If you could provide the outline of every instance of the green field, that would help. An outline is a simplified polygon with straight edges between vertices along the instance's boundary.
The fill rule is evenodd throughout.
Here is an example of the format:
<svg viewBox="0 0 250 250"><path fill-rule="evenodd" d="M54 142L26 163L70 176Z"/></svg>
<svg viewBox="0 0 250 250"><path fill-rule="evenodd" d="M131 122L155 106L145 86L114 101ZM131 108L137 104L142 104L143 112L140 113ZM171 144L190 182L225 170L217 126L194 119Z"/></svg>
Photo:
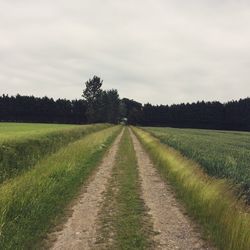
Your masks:
<svg viewBox="0 0 250 250"><path fill-rule="evenodd" d="M161 140L161 142L170 146L178 150L187 157L199 163L202 168L210 175L220 178L226 178L231 180L235 183L241 185L245 193L247 193L249 200L250 190L250 132L244 132L221 131L209 130L187 129L163 128L154 128L150 127L145 129Z"/></svg>
<svg viewBox="0 0 250 250"><path fill-rule="evenodd" d="M44 157L31 168L15 177L10 178L0 185L0 249L27 249L31 246L35 245L39 239L45 235L47 231L53 224L55 220L64 210L65 206L71 200L78 189L84 182L100 161L104 153L112 142L120 130L120 126L105 128L108 126L97 126L99 132L94 132L95 125L90 125L91 130L89 129L83 138L79 138L65 146L49 156Z"/></svg>
<svg viewBox="0 0 250 250"><path fill-rule="evenodd" d="M79 125L75 125L55 124L49 124L29 123L11 123L3 122L1 123L0 124L0 143L4 141L9 140L15 139L15 140L28 138L33 137L35 137L45 135L49 133L62 130L76 128L81 126Z"/></svg>
<svg viewBox="0 0 250 250"><path fill-rule="evenodd" d="M0 183L8 179L16 176L27 169L31 168L33 166L42 158L55 152L59 149L91 132L97 131L107 127L110 125L104 124L75 126L69 125L39 124L5 123L0 123Z"/></svg>

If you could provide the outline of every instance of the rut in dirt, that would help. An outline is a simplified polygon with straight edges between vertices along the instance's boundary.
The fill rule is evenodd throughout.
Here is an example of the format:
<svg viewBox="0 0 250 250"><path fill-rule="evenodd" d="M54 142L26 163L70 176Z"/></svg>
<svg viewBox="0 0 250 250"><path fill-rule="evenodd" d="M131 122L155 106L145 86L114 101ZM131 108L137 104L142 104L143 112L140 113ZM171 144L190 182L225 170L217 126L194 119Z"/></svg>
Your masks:
<svg viewBox="0 0 250 250"><path fill-rule="evenodd" d="M72 249L76 250L85 249L93 249L96 241L96 235L98 215L104 192L112 172L113 167L115 163L115 158L121 138L123 130L118 136L113 144L109 150L104 157L101 163L98 167L96 172L90 178L88 182L87 186L84 186L82 191L75 204L72 208L73 214L64 225L62 230L58 232L52 233L49 238L55 239L51 249L58 250L67 250Z"/></svg>
<svg viewBox="0 0 250 250"><path fill-rule="evenodd" d="M210 244L203 240L201 236L199 227L192 222L187 216L183 207L177 201L171 188L160 176L148 155L137 138L130 129L130 134L132 138L138 162L139 174L141 181L142 197L149 210L153 225L153 229L156 233L154 237L155 249L160 249L171 250L176 249L195 250L216 249L210 246Z"/></svg>

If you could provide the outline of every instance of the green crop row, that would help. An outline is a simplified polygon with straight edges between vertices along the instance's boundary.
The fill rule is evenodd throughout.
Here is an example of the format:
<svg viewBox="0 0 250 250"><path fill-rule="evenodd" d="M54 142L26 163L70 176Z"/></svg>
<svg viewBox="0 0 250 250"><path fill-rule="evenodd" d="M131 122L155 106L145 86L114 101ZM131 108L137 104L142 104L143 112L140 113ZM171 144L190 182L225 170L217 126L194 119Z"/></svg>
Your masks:
<svg viewBox="0 0 250 250"><path fill-rule="evenodd" d="M183 201L188 211L204 228L204 235L213 240L220 249L227 250L245 250L250 249L250 214L248 208L243 205L245 204L235 198L231 191L231 186L224 180L217 180L206 175L198 165L192 161L185 158L179 153L173 149L163 144L149 133L137 128L133 128L136 134L147 150L158 168L164 179L172 184L175 189L178 198Z"/></svg>
<svg viewBox="0 0 250 250"><path fill-rule="evenodd" d="M31 129L30 136L26 129L25 132L25 137L19 137L17 131L10 137L6 140L1 141L0 146L0 183L10 178L14 177L36 164L40 159L53 153L57 150L71 142L81 138L91 132L94 132L108 127L111 125L103 124L105 125L98 124L96 125L90 125L67 127L58 129L53 128L51 132L51 128L53 125L47 127L43 130L40 130L44 132L33 133ZM31 127L35 127L34 123ZM25 129L27 126L25 124ZM43 131L47 131L46 133Z"/></svg>
<svg viewBox="0 0 250 250"><path fill-rule="evenodd" d="M118 125L86 136L82 139L69 144L68 146L62 148L54 154L42 160L33 168L18 176L7 181L0 186L0 249L36 249L36 244L46 233L56 220L63 212L66 205L73 197L79 188L100 161L104 153L117 135L121 129Z"/></svg>
<svg viewBox="0 0 250 250"><path fill-rule="evenodd" d="M232 180L236 184L242 187L247 200L250 202L250 169L249 165L250 159L250 132L240 132L207 130L189 129L159 128L147 128L145 129L158 138L159 138L161 142L170 146L178 150L187 157L198 162L205 171L210 175L220 178L224 178Z"/></svg>

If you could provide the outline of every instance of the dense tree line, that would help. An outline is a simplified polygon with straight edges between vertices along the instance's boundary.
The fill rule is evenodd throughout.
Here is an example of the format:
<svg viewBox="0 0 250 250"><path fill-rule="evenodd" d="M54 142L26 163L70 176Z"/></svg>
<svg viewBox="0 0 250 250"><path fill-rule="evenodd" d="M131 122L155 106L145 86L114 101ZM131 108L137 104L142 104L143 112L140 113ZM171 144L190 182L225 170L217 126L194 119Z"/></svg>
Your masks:
<svg viewBox="0 0 250 250"><path fill-rule="evenodd" d="M250 131L250 98L245 98L238 101L231 101L226 103L214 102L201 102L173 105L155 105L147 104L143 105L135 101L127 99L121 100L125 104L126 110L125 116L127 117L130 124L136 124L146 126L164 126L184 128L197 128L210 129L233 130L241 130Z"/></svg>
<svg viewBox="0 0 250 250"><path fill-rule="evenodd" d="M148 126L166 126L186 128L225 129L223 130L241 130L250 131L250 98L242 99L225 103L215 102L201 102L173 105L155 105L147 104L143 105L136 101L125 98L120 99L117 90L113 89L109 90L102 90L103 83L99 77L95 76L85 83L85 88L83 91L83 99L70 101L71 100L61 99L56 100L46 97L40 98L32 96L23 96L19 95L13 96L4 95L0 96L0 121L31 122L64 123L84 124L87 123L101 123L105 122L114 123L118 123L126 117L128 124Z"/></svg>
<svg viewBox="0 0 250 250"><path fill-rule="evenodd" d="M41 98L32 96L24 96L18 95L14 96L2 95L0 98L0 121L23 122L34 122L57 123L74 123L79 124L87 122L86 113L86 102L83 100L76 100L70 101L65 99L61 99L55 100L51 98L45 97Z"/></svg>
<svg viewBox="0 0 250 250"><path fill-rule="evenodd" d="M170 106L166 105L155 106L148 104L144 105L143 110L143 117L142 124L146 126L169 126L173 127L194 128L216 129L235 130L243 130L250 131L250 97L245 99L241 99L238 101L231 101L223 104L219 102L202 102L173 105Z"/></svg>

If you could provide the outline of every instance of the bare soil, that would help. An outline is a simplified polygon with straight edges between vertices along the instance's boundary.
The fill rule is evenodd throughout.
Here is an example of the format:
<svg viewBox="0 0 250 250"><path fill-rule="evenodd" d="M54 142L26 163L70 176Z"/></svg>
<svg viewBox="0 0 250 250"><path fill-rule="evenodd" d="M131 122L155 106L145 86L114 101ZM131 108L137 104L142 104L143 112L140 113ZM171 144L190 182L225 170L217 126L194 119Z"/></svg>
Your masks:
<svg viewBox="0 0 250 250"><path fill-rule="evenodd" d="M115 157L122 134L122 133L118 136L108 152L103 159L98 169L88 182L87 186L85 185L82 190L80 194L72 208L72 215L66 222L63 226L62 230L53 233L48 237L55 240L51 248L55 250L72 249L76 250L81 249L93 249L96 241L96 235L98 220L98 215L106 188L115 162Z"/></svg>
<svg viewBox="0 0 250 250"><path fill-rule="evenodd" d="M200 232L200 228L190 220L183 207L176 199L174 193L171 188L160 176L149 157L134 134L130 131L132 138L138 161L139 175L141 180L142 196L146 206L150 209L148 212L152 219L153 224L153 228L156 233L153 240L155 241L155 249L162 249L169 250L178 249L193 250L216 249L210 246L210 244L203 240Z"/></svg>

